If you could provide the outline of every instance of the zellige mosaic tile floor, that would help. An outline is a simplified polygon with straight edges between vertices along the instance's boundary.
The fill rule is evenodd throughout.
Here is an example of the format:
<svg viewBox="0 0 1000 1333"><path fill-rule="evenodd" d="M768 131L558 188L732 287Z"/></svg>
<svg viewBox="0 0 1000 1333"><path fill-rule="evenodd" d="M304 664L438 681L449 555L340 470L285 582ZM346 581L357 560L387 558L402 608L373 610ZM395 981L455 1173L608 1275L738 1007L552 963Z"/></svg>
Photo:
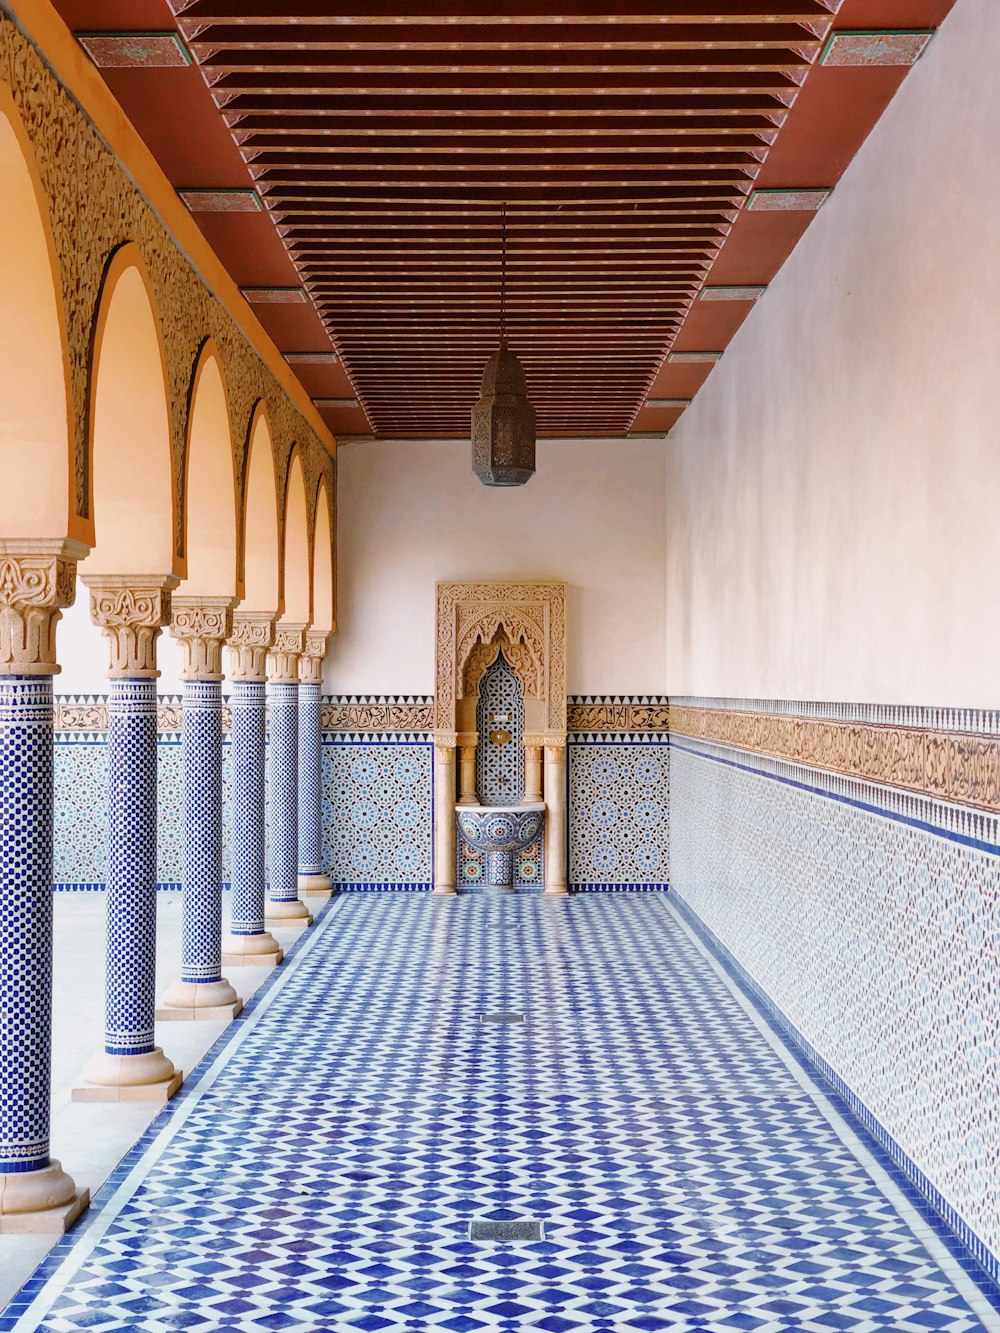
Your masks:
<svg viewBox="0 0 1000 1333"><path fill-rule="evenodd" d="M1000 1316L748 1004L677 920L665 894L438 899L422 895L352 894L332 904L106 1185L85 1223L60 1243L0 1321L0 1330L272 1331L493 1330L750 1333L998 1330ZM538 1220L541 1240L469 1241L470 1221ZM523 1016L523 1021L483 1021L483 1015Z"/></svg>

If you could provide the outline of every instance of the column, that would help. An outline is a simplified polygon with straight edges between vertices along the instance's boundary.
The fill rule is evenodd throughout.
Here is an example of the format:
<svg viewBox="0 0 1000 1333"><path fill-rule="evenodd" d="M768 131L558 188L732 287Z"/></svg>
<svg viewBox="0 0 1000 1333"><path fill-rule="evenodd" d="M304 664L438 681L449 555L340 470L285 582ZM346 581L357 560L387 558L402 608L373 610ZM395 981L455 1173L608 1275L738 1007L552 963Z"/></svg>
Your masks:
<svg viewBox="0 0 1000 1333"><path fill-rule="evenodd" d="M231 900L232 906L231 932L222 939L222 966L274 967L283 960L283 951L264 925L266 882L266 656L274 638L274 616L238 611L234 614L232 635L230 639L232 692L230 698L232 719L231 732L232 832Z"/></svg>
<svg viewBox="0 0 1000 1333"><path fill-rule="evenodd" d="M548 816L545 846L545 896L566 896L568 891L566 858L567 838L567 801L566 750L564 742L546 744L544 751L544 788Z"/></svg>
<svg viewBox="0 0 1000 1333"><path fill-rule="evenodd" d="M298 886L301 891L327 898L332 895L332 883L323 870L322 851L322 794L321 701L323 668L329 635L309 630L305 636L305 650L299 663L298 708Z"/></svg>
<svg viewBox="0 0 1000 1333"><path fill-rule="evenodd" d="M84 1083L73 1090L74 1101L167 1101L179 1089L183 1077L154 1041L156 944L157 812L156 644L162 627L171 617L171 593L179 581L169 576L131 576L93 575L83 577L91 596L91 617L107 637L109 652L108 757L109 776L109 839L107 885L106 1025L104 1047L83 1069Z"/></svg>
<svg viewBox="0 0 1000 1333"><path fill-rule="evenodd" d="M434 793L434 895L456 896L457 827L455 814L456 792L456 753L454 737L435 738Z"/></svg>
<svg viewBox="0 0 1000 1333"><path fill-rule="evenodd" d="M270 882L265 914L268 923L278 925L311 924L312 916L298 895L298 663L304 649L305 625L278 625L274 643L267 659L268 700L270 725L269 758L270 790L269 824Z"/></svg>
<svg viewBox="0 0 1000 1333"><path fill-rule="evenodd" d="M53 677L56 673L55 630L63 609L75 600L76 561L88 552L74 542L27 540L0 542L0 788L3 804L3 835L0 839L0 994L3 1011L0 1023L0 1233L64 1233L86 1207L90 1199L49 1155L52 1015Z"/></svg>
<svg viewBox="0 0 1000 1333"><path fill-rule="evenodd" d="M474 735L462 734L459 749L459 805L476 805L478 801L476 782L476 756L478 737Z"/></svg>
<svg viewBox="0 0 1000 1333"><path fill-rule="evenodd" d="M232 597L173 597L171 631L183 649L183 734L184 832L182 958L180 979L169 988L156 1012L157 1019L233 1019L242 1011L243 1003L221 971L222 902L222 648L232 629Z"/></svg>
<svg viewBox="0 0 1000 1333"><path fill-rule="evenodd" d="M533 803L542 801L542 749L539 745L525 744L525 790L524 799L525 803Z"/></svg>

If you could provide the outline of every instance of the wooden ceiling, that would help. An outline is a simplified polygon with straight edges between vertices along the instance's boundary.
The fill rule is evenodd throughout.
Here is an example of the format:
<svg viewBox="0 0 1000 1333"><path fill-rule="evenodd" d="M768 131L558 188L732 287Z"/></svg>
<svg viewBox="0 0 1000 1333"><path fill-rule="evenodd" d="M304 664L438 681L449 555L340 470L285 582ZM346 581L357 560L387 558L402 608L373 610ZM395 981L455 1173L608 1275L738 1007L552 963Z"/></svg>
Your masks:
<svg viewBox="0 0 1000 1333"><path fill-rule="evenodd" d="M294 265L294 278L273 283L274 265L240 277L261 309L276 309L279 345L294 303L317 313L341 364L339 396L321 392L335 430L397 438L466 437L483 365L498 343L503 270L507 340L524 364L541 436L618 436L669 429L837 179L905 73L906 60L872 58L818 65L835 26L929 29L943 18L952 0L685 0L668 5L632 0L617 14L591 0L559 5L509 0L502 13L406 0L331 5L328 0L169 0L175 23L250 178ZM257 209L252 195L232 193L239 177L220 165L215 181L170 161L174 182L213 235ZM126 29L113 5L66 0L60 7L78 33ZM168 133L125 82L125 107L154 148ZM295 368L325 364L315 339ZM154 31L156 3L146 0L143 23L127 25ZM115 63L104 58L105 76L115 90ZM821 86L795 126L815 80Z"/></svg>

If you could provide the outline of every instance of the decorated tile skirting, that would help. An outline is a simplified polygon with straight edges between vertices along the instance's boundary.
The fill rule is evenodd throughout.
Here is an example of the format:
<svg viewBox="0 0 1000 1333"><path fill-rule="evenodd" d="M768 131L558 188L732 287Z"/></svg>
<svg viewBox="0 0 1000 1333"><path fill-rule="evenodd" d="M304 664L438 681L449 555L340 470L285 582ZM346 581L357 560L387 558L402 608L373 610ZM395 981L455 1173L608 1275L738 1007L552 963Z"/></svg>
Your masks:
<svg viewBox="0 0 1000 1333"><path fill-rule="evenodd" d="M1000 818L988 812L727 745L687 737L675 731L670 740L670 881L673 888L843 1093L844 1097L936 1211L994 1274L1000 1273L1000 1128L994 1112L1000 1098L996 1052L1000 1045L1000 995L996 983L1000 929ZM684 711L673 705L674 724Z"/></svg>
<svg viewBox="0 0 1000 1333"><path fill-rule="evenodd" d="M671 701L670 733L814 768L964 806L1000 813L1000 711L870 705L780 703L758 700L678 699Z"/></svg>
<svg viewBox="0 0 1000 1333"><path fill-rule="evenodd" d="M669 749L666 735L583 733L572 736L568 748L569 788L569 887L576 892L624 892L663 889L668 881L669 841Z"/></svg>

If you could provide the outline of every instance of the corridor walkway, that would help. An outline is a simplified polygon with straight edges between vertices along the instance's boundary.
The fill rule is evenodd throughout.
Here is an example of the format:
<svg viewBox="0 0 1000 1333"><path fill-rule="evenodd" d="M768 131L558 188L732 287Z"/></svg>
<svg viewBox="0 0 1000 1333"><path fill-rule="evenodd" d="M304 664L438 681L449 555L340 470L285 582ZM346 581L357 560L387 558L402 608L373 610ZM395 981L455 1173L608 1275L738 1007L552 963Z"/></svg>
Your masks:
<svg viewBox="0 0 1000 1333"><path fill-rule="evenodd" d="M359 1330L546 1330L752 1330L756 1333L1000 1329L1000 1317L830 1107L681 924L665 895L582 895L569 899L351 895L332 903L110 1180L84 1223L60 1244L0 1321L3 1330ZM539 1221L541 1239L468 1240L470 1221Z"/></svg>

